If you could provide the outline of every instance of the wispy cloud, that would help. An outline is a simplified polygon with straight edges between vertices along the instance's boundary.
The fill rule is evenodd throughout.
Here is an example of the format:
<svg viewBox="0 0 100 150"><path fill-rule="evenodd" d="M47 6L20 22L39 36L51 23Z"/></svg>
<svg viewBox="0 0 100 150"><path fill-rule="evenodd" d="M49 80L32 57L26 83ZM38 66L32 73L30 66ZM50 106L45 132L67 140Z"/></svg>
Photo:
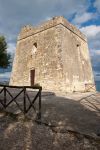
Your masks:
<svg viewBox="0 0 100 150"><path fill-rule="evenodd" d="M99 13L100 11L100 0L95 0L94 5L94 7L96 7Z"/></svg>
<svg viewBox="0 0 100 150"><path fill-rule="evenodd" d="M7 49L8 53L14 53L16 48L16 44L14 43L8 43L8 48Z"/></svg>
<svg viewBox="0 0 100 150"><path fill-rule="evenodd" d="M73 20L74 24L78 25L82 25L81 24L93 19L97 17L95 16L98 14L94 13L85 12L82 14L76 14L74 19Z"/></svg>
<svg viewBox="0 0 100 150"><path fill-rule="evenodd" d="M0 73L0 82L9 81L11 73L12 72L3 72L5 73Z"/></svg>
<svg viewBox="0 0 100 150"><path fill-rule="evenodd" d="M88 26L80 28L81 31L89 38L91 38L95 36L99 33L100 33L100 26L95 25L91 25L89 26Z"/></svg>

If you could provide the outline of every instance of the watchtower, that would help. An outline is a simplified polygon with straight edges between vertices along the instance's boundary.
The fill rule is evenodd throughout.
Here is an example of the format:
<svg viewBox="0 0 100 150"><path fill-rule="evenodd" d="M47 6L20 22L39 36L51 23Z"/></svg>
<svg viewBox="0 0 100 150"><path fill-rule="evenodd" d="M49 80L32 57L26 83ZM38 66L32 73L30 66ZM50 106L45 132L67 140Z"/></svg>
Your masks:
<svg viewBox="0 0 100 150"><path fill-rule="evenodd" d="M74 26L67 21L67 20L62 17L55 17L50 20L36 27L28 26L23 27L18 37L17 45L16 50L11 77L10 81L10 85L29 85L40 84L43 88L44 90L53 91L73 92L76 91L84 91L89 90L87 91L95 90L95 88L92 70L89 54L88 48L87 41L86 37Z"/></svg>

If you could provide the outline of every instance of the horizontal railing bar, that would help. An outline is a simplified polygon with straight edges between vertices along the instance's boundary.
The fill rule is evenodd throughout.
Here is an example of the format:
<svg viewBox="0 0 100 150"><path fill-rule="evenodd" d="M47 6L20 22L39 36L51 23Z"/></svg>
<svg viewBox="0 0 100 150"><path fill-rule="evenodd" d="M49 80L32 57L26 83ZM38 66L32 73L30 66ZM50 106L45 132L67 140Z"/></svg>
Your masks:
<svg viewBox="0 0 100 150"><path fill-rule="evenodd" d="M27 88L34 89L38 89L42 90L42 87L40 86L14 86L4 85L0 84L0 87L4 87L13 88Z"/></svg>

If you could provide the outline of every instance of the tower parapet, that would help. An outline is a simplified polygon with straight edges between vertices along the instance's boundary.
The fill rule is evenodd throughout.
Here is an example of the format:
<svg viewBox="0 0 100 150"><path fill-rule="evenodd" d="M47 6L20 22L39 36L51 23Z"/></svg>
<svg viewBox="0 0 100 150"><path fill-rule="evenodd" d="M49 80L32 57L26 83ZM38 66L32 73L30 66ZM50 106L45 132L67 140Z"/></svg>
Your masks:
<svg viewBox="0 0 100 150"><path fill-rule="evenodd" d="M85 41L87 41L87 40L86 36L82 33L79 31L81 30L79 30L73 25L68 22L64 17L60 16L58 17L53 17L53 18L49 20L44 23L42 23L42 24L35 27L29 25L25 26L22 28L19 36L18 39L19 40L23 39L29 36L31 36L35 34L43 31L58 25L61 24L74 33Z"/></svg>

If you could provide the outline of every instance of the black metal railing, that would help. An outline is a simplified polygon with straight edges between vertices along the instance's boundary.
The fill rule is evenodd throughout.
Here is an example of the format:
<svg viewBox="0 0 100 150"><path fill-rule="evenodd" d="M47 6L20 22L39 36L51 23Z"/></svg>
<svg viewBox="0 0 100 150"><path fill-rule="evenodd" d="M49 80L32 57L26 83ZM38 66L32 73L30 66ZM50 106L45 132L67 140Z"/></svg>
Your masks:
<svg viewBox="0 0 100 150"><path fill-rule="evenodd" d="M4 109L6 109L10 104L15 103L20 110L25 114L28 113L31 108L33 108L36 112L36 108L35 108L34 104L38 98L39 101L38 102L38 111L37 115L38 119L41 119L41 95L42 87L40 86L12 86L4 85L0 85L0 102ZM22 94L21 101L22 103L22 107L20 107L20 104L18 102L18 97ZM33 97L31 94L31 98L30 95L28 93L29 89L33 89L31 91L32 94L34 93ZM15 90L13 94L13 90L11 89L18 90L18 91L16 92ZM8 95L10 98L10 100L8 100ZM29 103L29 105L27 105L27 100ZM21 89L19 90L17 89ZM28 88L28 92L27 90Z"/></svg>

